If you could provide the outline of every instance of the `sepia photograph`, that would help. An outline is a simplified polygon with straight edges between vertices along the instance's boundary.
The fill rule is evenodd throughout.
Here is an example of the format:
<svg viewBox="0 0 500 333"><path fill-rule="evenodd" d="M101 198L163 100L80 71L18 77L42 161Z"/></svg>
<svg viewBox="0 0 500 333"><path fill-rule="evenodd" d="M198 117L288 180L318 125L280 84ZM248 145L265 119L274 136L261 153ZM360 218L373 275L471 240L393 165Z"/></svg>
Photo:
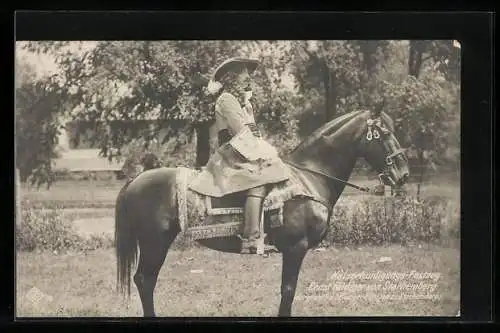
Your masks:
<svg viewBox="0 0 500 333"><path fill-rule="evenodd" d="M16 318L151 317L303 317L460 316L461 108L460 104L461 44L456 40L411 40L175 40L17 41L15 49L15 177L16 181L15 272L15 314Z"/></svg>

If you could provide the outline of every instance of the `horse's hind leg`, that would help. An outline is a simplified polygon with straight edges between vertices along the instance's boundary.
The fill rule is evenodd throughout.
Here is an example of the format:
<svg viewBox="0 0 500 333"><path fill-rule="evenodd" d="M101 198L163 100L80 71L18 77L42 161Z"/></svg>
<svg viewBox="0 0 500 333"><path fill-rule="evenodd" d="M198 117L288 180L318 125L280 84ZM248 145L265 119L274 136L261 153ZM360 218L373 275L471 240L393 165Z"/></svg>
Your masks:
<svg viewBox="0 0 500 333"><path fill-rule="evenodd" d="M154 291L157 281L158 275L171 245L178 233L178 231L169 231L157 233L151 232L148 236L142 237L139 241L140 255L137 270L134 276L134 281L138 289L142 304L144 317L155 317L154 302Z"/></svg>

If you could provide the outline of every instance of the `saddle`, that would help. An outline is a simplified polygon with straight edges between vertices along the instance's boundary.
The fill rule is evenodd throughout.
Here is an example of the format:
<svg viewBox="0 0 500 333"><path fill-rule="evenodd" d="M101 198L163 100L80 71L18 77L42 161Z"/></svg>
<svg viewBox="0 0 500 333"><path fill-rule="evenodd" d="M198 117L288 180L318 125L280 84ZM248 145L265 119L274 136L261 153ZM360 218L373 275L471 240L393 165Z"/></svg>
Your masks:
<svg viewBox="0 0 500 333"><path fill-rule="evenodd" d="M181 167L177 169L176 185L179 222L181 230L189 240L196 240L236 236L242 229L244 221L245 192L240 192L231 194L218 198L202 195L188 188L189 180L196 176L199 171L187 168ZM285 201L298 197L311 197L310 193L302 185L292 179L273 185L263 203L263 211L260 229L264 234L272 228L280 227L283 223L283 208Z"/></svg>

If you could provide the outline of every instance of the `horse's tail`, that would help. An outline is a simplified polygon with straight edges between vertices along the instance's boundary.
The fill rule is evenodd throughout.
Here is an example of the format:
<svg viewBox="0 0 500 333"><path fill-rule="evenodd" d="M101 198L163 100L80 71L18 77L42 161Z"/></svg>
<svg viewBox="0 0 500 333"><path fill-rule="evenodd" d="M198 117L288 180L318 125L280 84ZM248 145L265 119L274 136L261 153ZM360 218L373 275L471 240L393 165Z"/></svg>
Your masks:
<svg viewBox="0 0 500 333"><path fill-rule="evenodd" d="M137 238L135 232L135 224L136 226L135 216L132 211L128 206L127 202L126 190L130 182L128 182L122 189L119 194L116 202L115 215L115 247L117 262L117 286L123 294L125 291L125 287L127 287L128 296L130 297L131 287L131 269L137 259Z"/></svg>

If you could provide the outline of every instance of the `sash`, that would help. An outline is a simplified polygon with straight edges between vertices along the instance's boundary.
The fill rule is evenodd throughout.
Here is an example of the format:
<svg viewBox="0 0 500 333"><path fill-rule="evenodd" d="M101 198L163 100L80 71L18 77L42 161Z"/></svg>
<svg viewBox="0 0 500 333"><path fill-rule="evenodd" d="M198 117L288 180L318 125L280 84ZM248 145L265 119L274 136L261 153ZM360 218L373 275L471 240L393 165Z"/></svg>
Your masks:
<svg viewBox="0 0 500 333"><path fill-rule="evenodd" d="M230 145L243 156L250 161L254 161L258 159L263 159L265 160L278 158L278 153L276 149L264 140L259 137L255 136L252 131L247 125L242 130L233 137L229 142Z"/></svg>

